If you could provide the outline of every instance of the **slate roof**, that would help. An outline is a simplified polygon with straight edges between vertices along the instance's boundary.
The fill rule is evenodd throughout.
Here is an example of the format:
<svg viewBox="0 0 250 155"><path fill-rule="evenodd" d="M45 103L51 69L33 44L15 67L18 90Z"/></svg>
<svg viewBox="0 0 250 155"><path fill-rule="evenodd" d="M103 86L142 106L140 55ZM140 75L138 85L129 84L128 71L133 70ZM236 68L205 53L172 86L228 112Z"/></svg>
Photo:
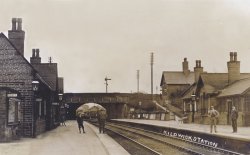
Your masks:
<svg viewBox="0 0 250 155"><path fill-rule="evenodd" d="M226 87L229 87L238 83L234 83L228 86L228 73L201 73L198 83L199 85L201 81L203 83L203 87L206 91L208 93L214 93L218 92L222 90ZM196 91L197 86L194 82L183 94L183 95L182 99L186 99L190 98L192 93ZM250 73L241 73L240 76L241 79L250 78ZM234 92L230 89L231 90L226 91L221 95L222 94L218 95L221 96L229 95L229 92L227 91L231 91L232 94ZM233 89L236 89L237 86L234 86ZM248 86L249 88L250 86L250 82ZM240 91L241 89L237 90ZM245 87L247 87L246 85Z"/></svg>
<svg viewBox="0 0 250 155"><path fill-rule="evenodd" d="M38 71L41 76L52 89L54 91L56 91L58 87L57 82L58 74L57 67L57 63L40 63L38 64L32 64L33 67Z"/></svg>
<svg viewBox="0 0 250 155"><path fill-rule="evenodd" d="M228 73L203 73L200 75L200 79L201 77L203 84L204 82L204 87L206 91L211 93L217 91L224 89L227 85L228 87ZM240 79L244 79L245 78L250 77L250 73L241 73L240 75Z"/></svg>
<svg viewBox="0 0 250 155"><path fill-rule="evenodd" d="M228 73L201 73L200 76L199 82L201 79L204 85L205 89L206 90L208 91L206 92L212 92L222 89L227 85L228 85Z"/></svg>
<svg viewBox="0 0 250 155"><path fill-rule="evenodd" d="M247 79L243 79L236 81L230 85L224 88L220 94L219 93L218 97L222 97L236 95L240 95L242 94L250 89L250 78L245 78Z"/></svg>
<svg viewBox="0 0 250 155"><path fill-rule="evenodd" d="M190 84L194 83L194 72L190 72L189 74L185 75L182 71L178 72L174 71L165 71L162 73L161 86L164 84Z"/></svg>

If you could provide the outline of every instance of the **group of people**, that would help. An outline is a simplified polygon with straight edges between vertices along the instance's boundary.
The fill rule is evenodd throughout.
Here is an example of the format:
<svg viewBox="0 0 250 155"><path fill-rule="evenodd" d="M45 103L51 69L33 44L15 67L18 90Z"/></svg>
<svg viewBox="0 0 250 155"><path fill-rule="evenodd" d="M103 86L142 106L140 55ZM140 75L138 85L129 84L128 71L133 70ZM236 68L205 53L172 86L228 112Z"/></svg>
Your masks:
<svg viewBox="0 0 250 155"><path fill-rule="evenodd" d="M100 109L97 113L97 117L99 125L99 133L105 133L105 124L107 116L106 110L104 109ZM76 117L78 118L76 118L79 130L79 132L80 134L82 129L82 133L85 133L83 122L83 115L81 114Z"/></svg>
<svg viewBox="0 0 250 155"><path fill-rule="evenodd" d="M219 112L217 110L216 111L212 105L211 107L211 109L208 113L208 114L210 118L210 133L214 132L213 131L213 127L214 129L215 134L217 132L216 128L217 120L219 116ZM231 115L230 113L232 125L233 131L233 133L236 133L237 131L237 124L238 112L235 107L236 106L232 106Z"/></svg>

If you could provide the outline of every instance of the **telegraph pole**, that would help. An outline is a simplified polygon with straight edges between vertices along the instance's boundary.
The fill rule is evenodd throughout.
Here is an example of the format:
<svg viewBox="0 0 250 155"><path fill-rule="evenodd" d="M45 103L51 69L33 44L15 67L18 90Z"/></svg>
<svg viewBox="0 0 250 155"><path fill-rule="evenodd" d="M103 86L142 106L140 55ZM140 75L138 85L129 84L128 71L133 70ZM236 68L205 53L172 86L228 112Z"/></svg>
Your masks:
<svg viewBox="0 0 250 155"><path fill-rule="evenodd" d="M137 93L139 93L139 78L140 70L137 70Z"/></svg>
<svg viewBox="0 0 250 155"><path fill-rule="evenodd" d="M107 77L106 75L105 79L106 91L107 94L108 90L108 80L112 80L108 78Z"/></svg>
<svg viewBox="0 0 250 155"><path fill-rule="evenodd" d="M150 60L151 70L151 90L152 100L153 98L153 68L154 58L154 54L152 51L151 56L151 60L150 58L151 62Z"/></svg>

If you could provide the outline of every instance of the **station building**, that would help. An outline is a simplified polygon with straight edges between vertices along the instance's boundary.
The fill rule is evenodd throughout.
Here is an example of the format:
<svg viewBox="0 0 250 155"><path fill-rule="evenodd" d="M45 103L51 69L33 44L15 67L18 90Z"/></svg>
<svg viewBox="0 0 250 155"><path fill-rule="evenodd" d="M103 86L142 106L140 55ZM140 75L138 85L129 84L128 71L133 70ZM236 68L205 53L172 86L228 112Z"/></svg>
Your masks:
<svg viewBox="0 0 250 155"><path fill-rule="evenodd" d="M9 141L23 137L34 137L39 134L58 126L56 113L54 109L59 109L58 98L58 83L57 64L47 64L47 66L42 69L38 67L34 61L28 62L24 56L24 45L25 33L22 29L22 19L18 18L12 18L12 29L8 31L8 38L2 33L0 33L0 73L1 71L0 80L0 133L1 141ZM53 106L58 106L54 108Z"/></svg>
<svg viewBox="0 0 250 155"><path fill-rule="evenodd" d="M196 60L196 64L192 77L194 79L187 82L188 76L184 79L184 78L181 79L177 86L173 87L170 83L171 76L165 72L163 72L162 80L161 85L163 89L167 88L167 99L171 98L171 93L175 95L175 100L169 103L180 108L187 117L186 122L191 122L203 124L209 124L210 121L208 116L208 112L213 105L220 113L220 117L217 123L227 125L231 124L230 113L233 105L239 111L238 126L250 126L250 95L250 73L240 73L240 61L237 60L237 52L230 52L230 59L227 63L228 73L208 73L204 71L200 60ZM180 75L175 78L180 80ZM183 76L185 75L183 70ZM184 85L187 86L189 87L184 87Z"/></svg>

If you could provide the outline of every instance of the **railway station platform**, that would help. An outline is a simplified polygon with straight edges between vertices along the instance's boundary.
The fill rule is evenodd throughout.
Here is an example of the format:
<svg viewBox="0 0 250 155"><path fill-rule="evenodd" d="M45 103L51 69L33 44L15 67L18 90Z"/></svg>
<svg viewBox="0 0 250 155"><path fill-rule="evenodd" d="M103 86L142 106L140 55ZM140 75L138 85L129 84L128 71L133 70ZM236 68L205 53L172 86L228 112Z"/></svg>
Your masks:
<svg viewBox="0 0 250 155"><path fill-rule="evenodd" d="M196 124L186 124L180 123L176 121L168 121L152 120L134 119L113 119L115 120L127 122L133 122L143 124L149 124L157 126L169 127L174 128L187 130L199 132L203 132L209 134L213 134L228 137L236 138L241 139L250 140L250 127L238 127L238 132L236 133L232 133L233 129L232 130L232 126L228 125L217 125L217 133L210 133L210 125Z"/></svg>
<svg viewBox="0 0 250 155"><path fill-rule="evenodd" d="M60 126L55 129L42 134L35 138L23 138L18 141L7 143L0 143L0 155L60 155L119 155L129 155L129 153L115 141L111 137L106 134L99 134L99 129L96 127L84 121L85 133L79 133L78 128L76 121L66 121L66 126Z"/></svg>
<svg viewBox="0 0 250 155"><path fill-rule="evenodd" d="M110 121L118 122L122 122L125 124L132 124L132 126L137 127L142 127L142 128L151 130L155 132L159 132L167 136L176 137L181 138L185 140L193 141L214 147L218 147L238 152L239 150L244 154L250 154L250 127L238 127L238 132L236 133L232 133L233 130L231 125L217 125L217 133L210 133L210 125L194 124L184 124L177 121L165 121L155 120L133 119L114 119Z"/></svg>

